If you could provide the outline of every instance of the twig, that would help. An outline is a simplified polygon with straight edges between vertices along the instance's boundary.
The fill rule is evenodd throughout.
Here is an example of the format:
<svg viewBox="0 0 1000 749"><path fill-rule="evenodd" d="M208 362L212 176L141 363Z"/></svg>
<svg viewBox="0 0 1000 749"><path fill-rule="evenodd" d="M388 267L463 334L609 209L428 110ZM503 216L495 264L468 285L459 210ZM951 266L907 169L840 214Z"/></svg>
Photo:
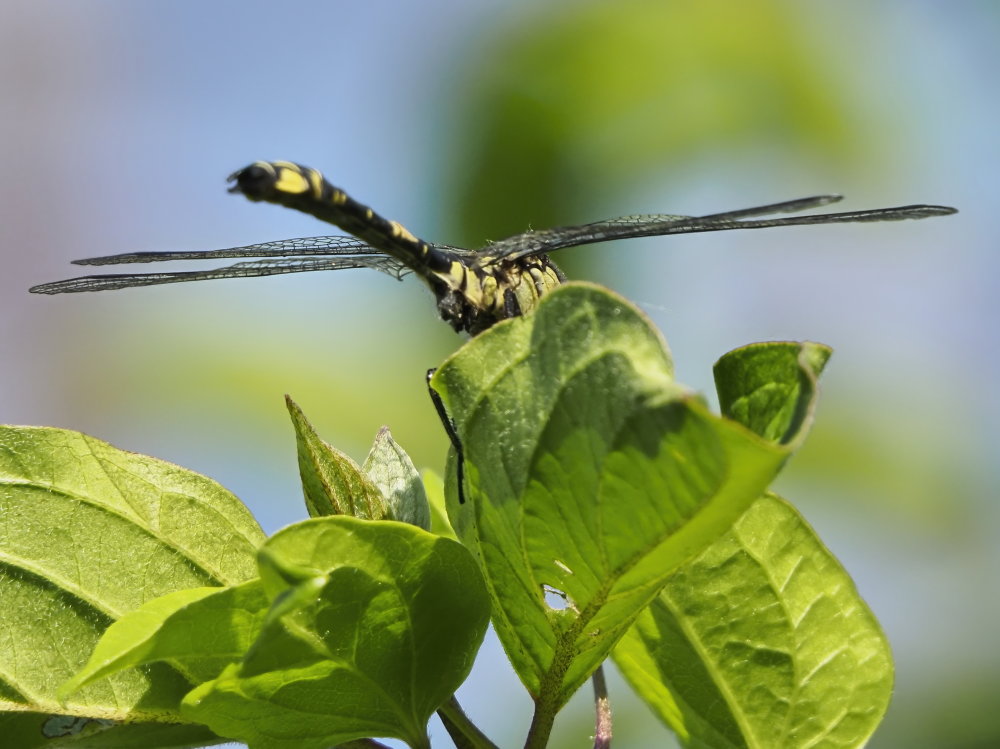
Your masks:
<svg viewBox="0 0 1000 749"><path fill-rule="evenodd" d="M611 746L612 732L612 714L608 697L603 665L597 668L592 677L595 701L596 725L594 739L594 749L607 749Z"/></svg>
<svg viewBox="0 0 1000 749"><path fill-rule="evenodd" d="M438 714L457 749L499 749L496 745L485 736L480 730L466 715L453 695L447 702L438 709Z"/></svg>

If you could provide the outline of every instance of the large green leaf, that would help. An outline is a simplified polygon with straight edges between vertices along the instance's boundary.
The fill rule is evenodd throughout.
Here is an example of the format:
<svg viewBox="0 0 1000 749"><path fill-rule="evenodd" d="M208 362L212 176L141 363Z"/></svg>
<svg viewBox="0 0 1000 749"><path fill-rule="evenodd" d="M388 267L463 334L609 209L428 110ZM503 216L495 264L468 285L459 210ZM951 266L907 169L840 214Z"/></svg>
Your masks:
<svg viewBox="0 0 1000 749"><path fill-rule="evenodd" d="M863 744L884 714L892 689L892 664L887 641L848 576L793 507L772 494L758 499L725 535L677 571L615 650L615 660L640 695L689 747L851 747ZM723 356L714 368L722 411L771 441L792 447L801 443L814 411L817 379L831 352L817 343L776 343L748 345Z"/></svg>
<svg viewBox="0 0 1000 749"><path fill-rule="evenodd" d="M587 284L567 284L545 297L534 315L501 323L473 340L442 366L432 381L452 415L465 450L465 505L452 501L449 510L459 538L479 554L494 601L494 626L518 674L535 699L558 708L606 656L621 635L682 562L713 543L765 489L787 454L787 449L767 442L737 423L710 414L701 399L674 383L664 342L635 308L608 292Z"/></svg>
<svg viewBox="0 0 1000 749"><path fill-rule="evenodd" d="M793 507L774 495L766 495L753 504L726 535L675 573L655 601L642 614L615 650L615 661L635 689L688 746L709 749L762 749L772 747L830 749L862 746L878 724L887 707L892 691L892 662L888 644L873 615L861 599L850 578Z"/></svg>
<svg viewBox="0 0 1000 749"><path fill-rule="evenodd" d="M63 699L85 685L124 669L159 661L168 661L179 667L193 684L213 679L229 664L242 659L259 633L270 603L258 578L236 586L224 588L195 588L178 591L156 598L124 616L109 627L102 637L85 667L59 689L59 696Z"/></svg>
<svg viewBox="0 0 1000 749"><path fill-rule="evenodd" d="M489 599L475 561L463 546L405 523L363 521L342 515L306 521L278 532L261 550L261 576L276 602L255 645L240 664L227 669L219 678L195 689L185 701L185 715L210 726L217 733L247 742L256 747L321 748L363 737L384 736L400 738L417 748L428 746L425 726L430 716L455 690L468 674L489 620Z"/></svg>
<svg viewBox="0 0 1000 749"><path fill-rule="evenodd" d="M126 452L80 433L50 428L0 427L0 632L0 709L57 713L75 717L138 721L177 720L177 704L190 685L177 671L163 664L122 672L75 693L64 705L56 699L56 689L85 663L101 633L118 618L156 596L186 588L237 584L256 575L255 553L264 536L246 508L229 492L205 477L149 457Z"/></svg>

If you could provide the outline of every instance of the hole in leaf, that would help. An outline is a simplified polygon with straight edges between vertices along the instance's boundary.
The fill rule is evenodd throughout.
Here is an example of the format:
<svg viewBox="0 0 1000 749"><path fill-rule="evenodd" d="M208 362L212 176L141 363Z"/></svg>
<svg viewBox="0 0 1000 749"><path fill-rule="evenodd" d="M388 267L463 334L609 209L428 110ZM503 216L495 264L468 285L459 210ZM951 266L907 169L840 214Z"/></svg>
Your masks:
<svg viewBox="0 0 1000 749"><path fill-rule="evenodd" d="M568 597L564 592L548 585L542 584L543 596L547 606L554 611L562 611L571 607Z"/></svg>

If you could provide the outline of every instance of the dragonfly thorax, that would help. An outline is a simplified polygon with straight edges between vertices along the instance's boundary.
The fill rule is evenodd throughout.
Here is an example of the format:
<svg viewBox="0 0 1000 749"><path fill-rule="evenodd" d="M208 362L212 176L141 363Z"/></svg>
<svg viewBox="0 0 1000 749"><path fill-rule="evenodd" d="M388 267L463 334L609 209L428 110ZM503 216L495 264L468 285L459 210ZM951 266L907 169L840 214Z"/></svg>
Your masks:
<svg viewBox="0 0 1000 749"><path fill-rule="evenodd" d="M490 262L489 258L478 257L476 264L469 263L467 259L456 256L446 271L432 273L429 280L437 297L439 313L457 332L465 331L472 335L480 333L499 321L522 315L535 307L540 297L564 281L566 276L544 254L511 261Z"/></svg>

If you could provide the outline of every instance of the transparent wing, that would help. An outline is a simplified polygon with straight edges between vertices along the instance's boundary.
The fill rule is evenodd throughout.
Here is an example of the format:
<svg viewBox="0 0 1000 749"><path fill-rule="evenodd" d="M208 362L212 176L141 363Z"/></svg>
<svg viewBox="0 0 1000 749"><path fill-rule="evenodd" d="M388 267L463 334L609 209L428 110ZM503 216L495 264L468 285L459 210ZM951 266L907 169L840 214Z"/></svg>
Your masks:
<svg viewBox="0 0 1000 749"><path fill-rule="evenodd" d="M230 248L206 251L154 252L136 252L76 260L71 262L78 265L103 265L157 262L175 260L195 260L252 257L282 257L320 255L380 255L380 252L361 240L344 236L319 236L288 239Z"/></svg>
<svg viewBox="0 0 1000 749"><path fill-rule="evenodd" d="M567 247L627 238L716 231L799 225L883 221L924 218L955 213L956 209L942 206L921 205L757 220L753 217L781 213L794 212L826 205L843 199L838 195L822 195L697 217L665 214L629 216L572 227L561 227L515 235L478 250L476 264L483 266L502 260L508 261L527 256L550 252Z"/></svg>
<svg viewBox="0 0 1000 749"><path fill-rule="evenodd" d="M221 268L193 271L155 273L93 275L33 286L29 291L33 293L50 294L98 291L171 283L218 279L266 276L290 273L358 268L373 268L400 279L411 270L395 259L382 255L373 254L369 256L271 259L242 262ZM197 260L207 256L227 257L210 253L197 254ZM167 254L185 254L181 253L162 253Z"/></svg>

